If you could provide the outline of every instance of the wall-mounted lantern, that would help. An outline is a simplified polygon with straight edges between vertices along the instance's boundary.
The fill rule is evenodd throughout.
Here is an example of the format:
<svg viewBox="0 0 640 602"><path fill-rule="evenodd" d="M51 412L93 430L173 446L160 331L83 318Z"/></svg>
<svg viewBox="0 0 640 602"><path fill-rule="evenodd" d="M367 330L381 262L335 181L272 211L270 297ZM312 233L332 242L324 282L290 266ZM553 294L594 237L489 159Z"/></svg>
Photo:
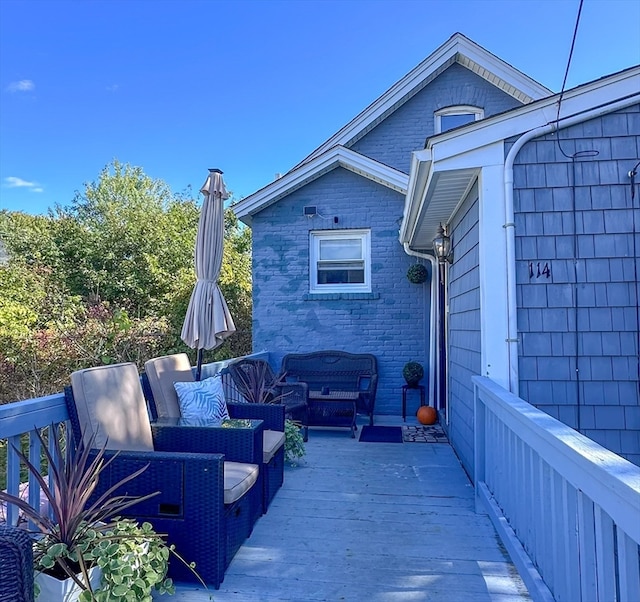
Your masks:
<svg viewBox="0 0 640 602"><path fill-rule="evenodd" d="M441 223L438 228L436 236L433 240L433 245L434 253L440 264L444 264L445 261L451 264L453 263L451 240L446 234Z"/></svg>

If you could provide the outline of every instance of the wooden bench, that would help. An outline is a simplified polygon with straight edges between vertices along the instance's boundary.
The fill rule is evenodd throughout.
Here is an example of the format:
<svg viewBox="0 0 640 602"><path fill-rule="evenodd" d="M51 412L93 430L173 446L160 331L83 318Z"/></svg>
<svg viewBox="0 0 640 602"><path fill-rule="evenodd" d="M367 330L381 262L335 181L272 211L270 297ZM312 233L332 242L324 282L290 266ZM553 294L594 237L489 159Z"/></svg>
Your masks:
<svg viewBox="0 0 640 602"><path fill-rule="evenodd" d="M303 382L307 384L309 392L309 426L348 426L353 432L355 425L355 412L368 415L372 426L378 378L376 357L371 354L357 354L341 351L318 351L304 354L288 354L283 358L281 372L285 374L286 380L292 382Z"/></svg>

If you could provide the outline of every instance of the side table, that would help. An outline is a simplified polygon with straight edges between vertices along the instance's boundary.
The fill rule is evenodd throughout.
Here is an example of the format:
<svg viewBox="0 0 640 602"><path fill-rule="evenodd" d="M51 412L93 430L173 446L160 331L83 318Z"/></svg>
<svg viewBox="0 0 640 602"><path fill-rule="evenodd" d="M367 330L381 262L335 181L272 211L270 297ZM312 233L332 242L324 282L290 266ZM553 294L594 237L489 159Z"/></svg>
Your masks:
<svg viewBox="0 0 640 602"><path fill-rule="evenodd" d="M406 408L407 390L420 390L420 406L426 405L425 396L425 389L424 385L406 385L402 385L402 413L403 421L407 422L406 421Z"/></svg>

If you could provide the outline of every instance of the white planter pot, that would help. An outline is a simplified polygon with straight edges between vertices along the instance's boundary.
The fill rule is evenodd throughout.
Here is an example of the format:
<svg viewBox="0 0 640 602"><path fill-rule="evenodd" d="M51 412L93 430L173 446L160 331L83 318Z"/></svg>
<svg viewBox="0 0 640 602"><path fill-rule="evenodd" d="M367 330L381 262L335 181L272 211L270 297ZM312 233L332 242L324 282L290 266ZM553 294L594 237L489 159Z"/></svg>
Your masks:
<svg viewBox="0 0 640 602"><path fill-rule="evenodd" d="M74 581L70 577L64 580L60 580L44 573L37 573L35 580L41 590L35 602L76 602L82 591ZM101 569L96 566L89 569L88 573L91 586L93 590L99 588L102 574ZM80 580L83 577L79 576Z"/></svg>

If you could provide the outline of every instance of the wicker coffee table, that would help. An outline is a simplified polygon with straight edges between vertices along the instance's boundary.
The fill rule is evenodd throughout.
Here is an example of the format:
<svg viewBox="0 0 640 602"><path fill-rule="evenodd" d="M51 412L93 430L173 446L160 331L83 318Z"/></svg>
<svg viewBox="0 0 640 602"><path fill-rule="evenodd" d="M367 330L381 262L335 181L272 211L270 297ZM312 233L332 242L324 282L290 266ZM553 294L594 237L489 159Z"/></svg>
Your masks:
<svg viewBox="0 0 640 602"><path fill-rule="evenodd" d="M359 397L359 393L357 392L334 390L311 390L309 393L309 426L314 426L345 427L350 429L352 438L355 437L356 425L356 403Z"/></svg>

